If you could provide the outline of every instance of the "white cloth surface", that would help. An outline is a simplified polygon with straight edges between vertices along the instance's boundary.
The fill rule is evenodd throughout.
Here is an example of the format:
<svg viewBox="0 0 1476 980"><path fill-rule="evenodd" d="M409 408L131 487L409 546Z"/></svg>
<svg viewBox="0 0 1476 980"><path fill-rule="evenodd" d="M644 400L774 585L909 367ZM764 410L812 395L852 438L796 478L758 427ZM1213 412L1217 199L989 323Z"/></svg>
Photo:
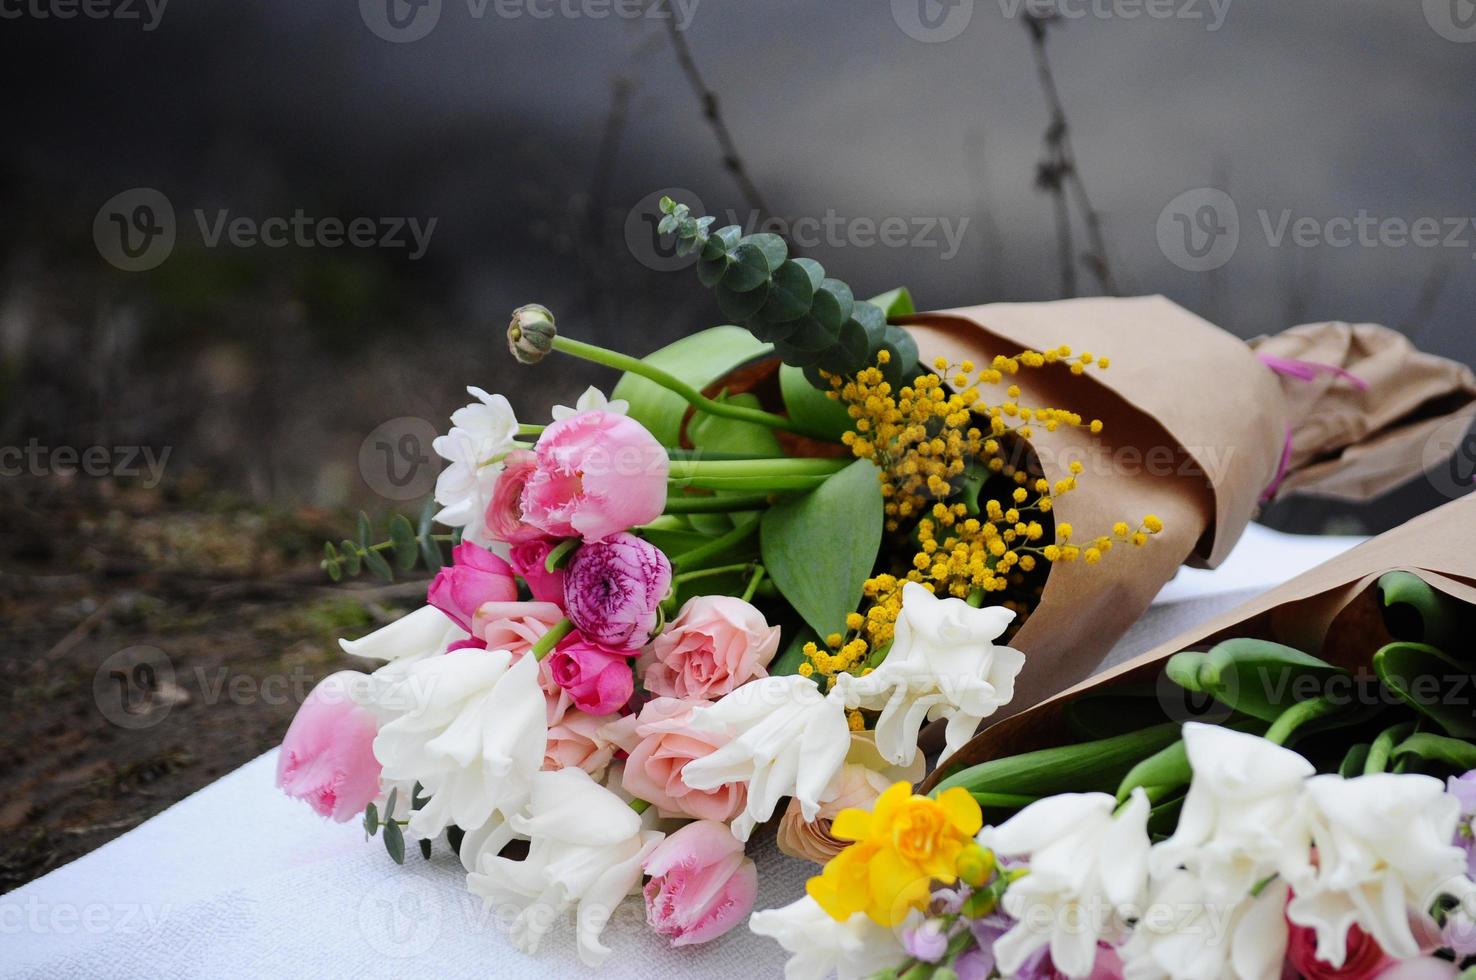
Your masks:
<svg viewBox="0 0 1476 980"><path fill-rule="evenodd" d="M413 848L402 869L391 863L377 840L366 844L357 823L335 824L317 817L303 804L286 798L272 787L276 752L261 756L114 841L0 898L0 977L125 978L551 977L596 975L575 957L571 918L552 932L535 958L523 955L507 942L504 923L466 892L461 866L442 844L428 863ZM1136 654L1358 543L1358 538L1298 538L1253 525L1218 571L1182 570L1108 659L1108 664ZM740 929L703 946L670 951L646 928L639 898L624 902L604 937L615 952L597 975L655 980L683 977L780 977L785 956L777 944ZM800 896L814 866L778 854L771 832L757 834L749 849L760 870L759 909L784 905Z"/></svg>

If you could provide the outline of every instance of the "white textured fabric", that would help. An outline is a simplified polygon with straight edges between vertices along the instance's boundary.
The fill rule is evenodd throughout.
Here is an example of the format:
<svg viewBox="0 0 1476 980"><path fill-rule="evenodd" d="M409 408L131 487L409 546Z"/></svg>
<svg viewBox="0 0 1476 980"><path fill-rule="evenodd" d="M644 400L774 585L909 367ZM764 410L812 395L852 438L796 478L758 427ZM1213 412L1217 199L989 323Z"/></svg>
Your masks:
<svg viewBox="0 0 1476 980"><path fill-rule="evenodd" d="M365 844L358 826L328 823L272 788L276 752L258 758L111 843L0 898L0 977L235 978L446 977L561 977L594 975L575 958L572 922L553 930L536 959L513 950L505 936L506 924L466 892L461 867L443 846L428 864L413 850L403 869L393 866L377 841ZM1107 660L1129 657L1358 543L1357 538L1295 538L1252 526L1226 564L1214 572L1183 570ZM627 900L604 935L614 953L598 975L653 980L692 977L772 977L781 975L784 954L777 944L740 929L704 946L671 951L646 929L640 900ZM784 905L799 896L814 866L778 854L771 831L758 833L749 845L760 873L759 909Z"/></svg>

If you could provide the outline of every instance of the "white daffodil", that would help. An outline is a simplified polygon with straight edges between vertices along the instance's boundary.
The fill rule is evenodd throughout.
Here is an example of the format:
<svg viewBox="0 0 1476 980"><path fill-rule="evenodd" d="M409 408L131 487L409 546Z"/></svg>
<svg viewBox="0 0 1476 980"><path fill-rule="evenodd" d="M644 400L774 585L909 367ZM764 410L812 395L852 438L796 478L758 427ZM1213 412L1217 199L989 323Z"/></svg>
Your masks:
<svg viewBox="0 0 1476 980"><path fill-rule="evenodd" d="M617 905L641 883L643 862L665 835L642 828L642 820L629 805L578 768L537 772L525 810L508 818L512 830L530 840L527 857L517 861L486 852L467 879L470 892L483 898L489 908L516 907L520 910L511 927L511 938L519 948L532 955L549 928L572 905L576 905L577 947L581 961L592 967L600 966L611 950L600 943L600 935Z"/></svg>
<svg viewBox="0 0 1476 980"><path fill-rule="evenodd" d="M993 644L1014 618L1013 611L1000 607L974 608L959 598L938 598L918 583L908 582L903 589L903 604L897 620L892 645L881 665L861 678L842 673L837 679L836 689L848 707L881 711L876 727L877 745L884 757L896 765L909 765L917 751L918 734L924 720L948 719L943 759L970 740L981 721L1013 698L1015 679L1026 660L1022 653L1012 648Z"/></svg>
<svg viewBox="0 0 1476 980"><path fill-rule="evenodd" d="M1184 725L1183 734L1193 776L1174 835L1153 848L1149 868L1156 880L1183 866L1200 878L1211 901L1238 901L1262 881L1282 869L1306 863L1310 841L1299 803L1307 781L1316 770L1305 758L1264 738L1226 728L1192 722Z"/></svg>
<svg viewBox="0 0 1476 980"><path fill-rule="evenodd" d="M420 781L429 801L412 815L408 829L415 837L433 837L453 823L469 833L517 811L526 800L532 777L542 765L546 739L546 702L538 683L538 662L526 655L513 664L510 652L465 649L417 661L391 680L370 706L380 717L380 727L373 746L385 779Z"/></svg>
<svg viewBox="0 0 1476 980"><path fill-rule="evenodd" d="M578 399L574 408L562 405L554 406L551 413L552 419L556 421L588 411L603 411L608 413L624 415L628 413L629 403L623 399L608 399L604 393L594 386L590 386Z"/></svg>
<svg viewBox="0 0 1476 980"><path fill-rule="evenodd" d="M1035 801L999 827L986 827L978 836L979 843L1002 857L1028 857L1029 872L1010 884L1000 905L1017 923L995 943L994 950L1002 975L1014 975L1035 952L1048 945L1055 968L1067 977L1087 977L1093 970L1099 940L1118 941L1126 936L1126 918L1139 912L1147 887L1147 868L1150 844L1146 829L1150 807L1146 794L1139 788L1115 815L1115 798L1104 793L1064 794Z"/></svg>
<svg viewBox="0 0 1476 980"><path fill-rule="evenodd" d="M1275 878L1256 894L1246 893L1237 901L1228 902L1213 898L1205 889L1202 878L1179 868L1160 881L1126 943L1119 948L1125 980L1277 980L1282 974L1288 940L1285 910L1289 889L1285 882Z"/></svg>
<svg viewBox="0 0 1476 980"><path fill-rule="evenodd" d="M446 526L463 528L463 538L478 544L489 544L484 515L502 466L500 459L513 449L519 425L507 398L500 395L491 395L479 388L469 386L467 391L479 401L457 410L451 416L453 428L433 441L432 449L449 463L438 475L434 498L442 507L434 519Z"/></svg>
<svg viewBox="0 0 1476 980"><path fill-rule="evenodd" d="M744 684L713 705L695 708L690 724L698 729L727 734L731 740L710 754L687 763L681 776L692 789L711 790L728 783L748 783L746 809L731 823L734 835L746 841L755 826L769 819L781 798L792 795L800 801L803 818L814 821L827 786L845 761L852 740L843 705L836 697L822 695L814 683L798 675L764 677Z"/></svg>
<svg viewBox="0 0 1476 980"><path fill-rule="evenodd" d="M900 932L877 925L861 912L854 913L846 922L837 922L808 895L784 907L756 912L749 919L751 932L774 939L791 955L785 966L785 980L824 980L834 974L838 980L859 980L903 963L909 957L897 938Z"/></svg>
<svg viewBox="0 0 1476 980"><path fill-rule="evenodd" d="M412 661L443 653L453 643L467 638L468 634L437 609L431 606L424 606L357 640L338 640L342 650L352 656L389 662Z"/></svg>
<svg viewBox="0 0 1476 980"><path fill-rule="evenodd" d="M1346 955L1345 937L1351 925L1357 924L1391 956L1402 959L1417 956L1420 946L1410 927L1410 915L1423 916L1441 894L1464 902L1476 892L1476 886L1467 877L1466 853L1453 843L1461 805L1440 780L1421 774L1376 773L1348 779L1335 775L1320 775L1308 780L1302 802L1316 852L1315 865L1309 852L1298 866L1285 871L1295 894L1286 912L1293 923L1313 928L1317 937L1316 956L1335 968L1343 965Z"/></svg>

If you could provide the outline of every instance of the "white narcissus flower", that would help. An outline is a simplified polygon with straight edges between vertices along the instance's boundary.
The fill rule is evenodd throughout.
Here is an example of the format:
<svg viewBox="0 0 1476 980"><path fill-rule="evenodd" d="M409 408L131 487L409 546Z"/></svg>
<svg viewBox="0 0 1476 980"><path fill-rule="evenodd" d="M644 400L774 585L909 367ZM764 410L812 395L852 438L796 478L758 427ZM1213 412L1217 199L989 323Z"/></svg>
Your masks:
<svg viewBox="0 0 1476 980"><path fill-rule="evenodd" d="M1335 775L1320 775L1308 780L1302 803L1316 853L1315 865L1309 853L1297 867L1285 871L1295 894L1286 911L1292 922L1315 929L1318 958L1335 967L1343 966L1346 955L1345 936L1356 923L1389 955L1403 960L1419 954L1419 944L1410 927L1410 915L1423 916L1440 895L1450 895L1463 902L1476 893L1476 886L1467 877L1466 853L1453 843L1461 805L1440 780L1421 774L1375 773L1348 779Z"/></svg>
<svg viewBox="0 0 1476 980"><path fill-rule="evenodd" d="M452 413L452 429L432 442L433 450L450 464L439 473L434 496L441 509L434 519L446 526L463 528L463 539L484 545L491 543L485 527L485 512L502 466L499 459L513 449L518 427L516 416L506 398L500 395L491 395L479 388L469 386L467 391L479 400Z"/></svg>
<svg viewBox="0 0 1476 980"><path fill-rule="evenodd" d="M866 676L839 675L836 688L848 707L881 711L876 727L877 745L883 756L894 764L909 765L917 751L918 733L924 721L947 717L946 743L940 762L972 738L980 722L1014 697L1014 681L1026 659L1020 651L992 643L1006 630L1015 613L1002 607L974 608L959 598L938 598L919 583L909 582L903 586L903 604L897 620L892 645L883 662Z"/></svg>
<svg viewBox="0 0 1476 980"><path fill-rule="evenodd" d="M897 938L900 932L876 924L860 911L845 922L837 922L808 895L784 907L756 912L749 918L750 928L755 934L775 939L791 956L785 966L785 980L825 980L833 974L840 980L859 980L905 962L909 956Z"/></svg>
<svg viewBox="0 0 1476 980"><path fill-rule="evenodd" d="M1285 913L1289 889L1284 880L1272 879L1256 894L1246 893L1237 901L1217 901L1205 889L1203 879L1180 868L1159 881L1148 904L1134 926L1130 939L1119 948L1125 980L1277 980L1282 976L1289 936Z"/></svg>
<svg viewBox="0 0 1476 980"><path fill-rule="evenodd" d="M1086 977L1093 971L1099 939L1116 943L1127 936L1126 917L1139 913L1147 887L1147 868L1150 844L1146 828L1150 807L1145 791L1136 788L1119 813L1114 814L1115 798L1105 793L1064 794L1035 801L999 827L986 827L978 836L979 843L1002 857L1029 857L1029 872L1011 884L1001 900L1002 909L1017 921L995 944L994 950L1001 973L1010 977L1034 954L1047 944L1056 970L1069 977Z"/></svg>
<svg viewBox="0 0 1476 980"><path fill-rule="evenodd" d="M412 815L408 829L415 837L433 837L453 823L470 834L517 811L527 798L533 774L542 767L546 738L546 706L538 681L538 662L526 655L513 664L510 652L464 649L414 662L377 692L371 708L381 719L374 747L384 779L420 781L429 800Z"/></svg>
<svg viewBox="0 0 1476 980"><path fill-rule="evenodd" d="M532 955L547 931L570 905L576 905L577 947L581 961L594 968L600 965L611 951L600 942L600 935L617 905L641 883L643 862L665 835L642 828L642 820L627 803L577 768L537 772L525 810L509 818L511 829L530 840L527 857L517 861L485 852L467 880L469 890L494 910L508 905L520 908L511 928L511 938L519 948Z"/></svg>
<svg viewBox="0 0 1476 980"><path fill-rule="evenodd" d="M437 609L431 606L424 606L357 640L339 640L339 644L344 652L352 656L389 662L412 661L442 653L453 643L467 638L468 634Z"/></svg>
<svg viewBox="0 0 1476 980"><path fill-rule="evenodd" d="M733 833L741 840L747 840L756 825L770 819L781 797L792 796L799 800L805 820L815 820L824 791L844 763L852 740L843 704L835 697L823 695L812 681L797 675L764 677L744 684L713 705L695 708L690 723L695 728L727 735L731 740L710 754L685 764L681 778L692 789L711 790L730 782L748 783L746 809L732 821Z"/></svg>
<svg viewBox="0 0 1476 980"><path fill-rule="evenodd" d="M1310 837L1299 803L1307 780L1315 774L1315 767L1300 755L1258 736L1218 726L1190 722L1183 726L1183 735L1193 777L1174 834L1151 850L1149 871L1158 880L1182 865L1200 878L1212 902L1238 901L1259 883L1282 869L1306 864Z"/></svg>
<svg viewBox="0 0 1476 980"><path fill-rule="evenodd" d="M608 399L604 393L594 386L590 386L578 399L573 408L562 405L554 406L550 415L555 422L588 411L602 411L613 414L628 415L629 402L623 399Z"/></svg>

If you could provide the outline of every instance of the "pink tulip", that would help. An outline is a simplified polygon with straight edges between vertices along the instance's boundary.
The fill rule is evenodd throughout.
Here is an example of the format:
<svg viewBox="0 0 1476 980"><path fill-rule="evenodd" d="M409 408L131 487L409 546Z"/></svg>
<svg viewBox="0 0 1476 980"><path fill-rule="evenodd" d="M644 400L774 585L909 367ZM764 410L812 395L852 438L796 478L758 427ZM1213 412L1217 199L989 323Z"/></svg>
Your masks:
<svg viewBox="0 0 1476 980"><path fill-rule="evenodd" d="M765 668L777 653L781 629L769 626L761 612L746 601L732 596L713 595L690 598L664 631L653 639L647 654L642 659L645 686L654 694L678 698L715 700L751 680L768 676Z"/></svg>
<svg viewBox="0 0 1476 980"><path fill-rule="evenodd" d="M522 578L537 601L562 604L564 600L565 569L559 568L551 572L547 570L546 561L549 554L558 543L556 539L540 538L513 544L510 549L509 561L516 574Z"/></svg>
<svg viewBox="0 0 1476 980"><path fill-rule="evenodd" d="M756 898L757 878L754 862L743 855L743 846L721 822L703 820L686 825L663 840L647 858L644 869L651 879L643 889L649 925L658 933L669 938L673 948L710 941L747 920Z"/></svg>
<svg viewBox="0 0 1476 980"><path fill-rule="evenodd" d="M588 639L610 649L633 650L644 645L657 624L659 607L671 585L671 566L665 555L652 544L623 531L604 541L584 544L576 550L568 566L565 581L565 613Z"/></svg>
<svg viewBox="0 0 1476 980"><path fill-rule="evenodd" d="M440 569L428 589L427 602L443 612L463 629L471 633L473 619L479 607L488 602L509 602L518 599L517 584L511 567L502 558L471 542L463 542L454 548L452 554L453 564Z"/></svg>
<svg viewBox="0 0 1476 980"><path fill-rule="evenodd" d="M351 670L331 675L318 684L304 701L290 725L279 752L275 784L289 796L306 801L318 814L342 823L363 812L379 793L381 766L372 749L378 726L370 711L356 703L350 696L351 686L368 678Z"/></svg>
<svg viewBox="0 0 1476 980"><path fill-rule="evenodd" d="M608 725L605 734L629 754L622 775L622 785L629 794L654 804L660 814L726 822L741 813L747 800L747 784L740 781L725 783L713 790L701 791L688 787L681 776L687 762L708 756L731 740L727 735L695 728L690 723L694 708L710 706L706 701L685 702L661 696L645 704L638 715L627 716Z"/></svg>
<svg viewBox="0 0 1476 980"><path fill-rule="evenodd" d="M536 469L528 478L521 495L521 519L542 529L546 535L561 538L579 536L588 542L599 541L624 530L653 520L664 511L669 463L665 450L641 424L626 416L602 411L587 411L549 424L535 445Z"/></svg>
<svg viewBox="0 0 1476 980"><path fill-rule="evenodd" d="M576 708L590 715L604 715L614 713L630 699L634 691L634 676L627 651L611 649L589 641L576 631L568 635L548 657L548 671L553 679L571 698Z"/></svg>
<svg viewBox="0 0 1476 980"><path fill-rule="evenodd" d="M496 480L491 499L485 513L486 525L493 539L513 544L543 537L543 532L526 521L523 516L521 499L528 480L537 470L537 457L533 452L526 450L514 450L507 455L503 462L503 469Z"/></svg>

